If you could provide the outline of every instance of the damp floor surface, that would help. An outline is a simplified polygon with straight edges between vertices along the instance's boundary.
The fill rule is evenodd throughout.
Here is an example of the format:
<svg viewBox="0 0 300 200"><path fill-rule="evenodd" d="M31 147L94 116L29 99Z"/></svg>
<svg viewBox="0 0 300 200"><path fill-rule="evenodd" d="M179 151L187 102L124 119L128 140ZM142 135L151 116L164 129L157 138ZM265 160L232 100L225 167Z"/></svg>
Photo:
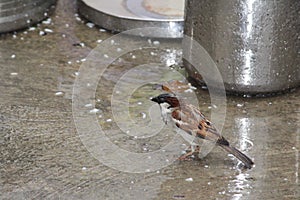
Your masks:
<svg viewBox="0 0 300 200"><path fill-rule="evenodd" d="M216 147L205 158L188 161L169 160L148 156L161 150L162 154L181 155L182 148L174 148L169 151L163 150L176 134L168 127L164 127L154 135L149 134L143 138L143 131L133 134L121 127L125 124L131 123L130 130L140 126L145 132L158 129L163 123L149 125L152 116L161 117L148 111L157 107L148 98L159 93L151 87L152 81L167 81L173 79L181 79L184 72L180 67L180 40L146 40L149 47L143 49L135 48L139 43L130 36L123 41L126 47L132 47L131 53L121 54L124 47L119 46L118 38L112 39L113 34L102 29L83 19L77 14L76 7L70 0L59 0L52 16L36 26L20 31L0 35L0 199L168 199L232 199L236 200L273 199L300 199L299 179L300 119L300 89L295 89L289 93L277 96L264 98L248 98L227 96L225 125L222 130L223 136L254 160L256 166L249 170L243 169L240 163L225 152ZM81 107L88 112L88 118L83 118L84 113L77 112L74 99L78 93L74 97L74 85L85 70L87 65L96 67L101 76L90 76L80 79L88 92L96 80L97 87L93 88L94 98L87 97ZM195 91L200 109L208 115L218 111L219 107L211 103L209 93L205 90L200 89ZM123 110L114 110L121 104L113 99L123 92L130 95L128 110L129 115L123 115ZM110 65L102 61L112 56L112 50L103 45L115 46L115 55L122 54ZM93 135L92 122L96 121L103 135ZM133 162L135 154L145 155L140 158L152 161ZM105 58L95 56L90 52L99 50ZM111 143L112 150L100 143L106 140ZM141 86L126 91L126 84Z"/></svg>

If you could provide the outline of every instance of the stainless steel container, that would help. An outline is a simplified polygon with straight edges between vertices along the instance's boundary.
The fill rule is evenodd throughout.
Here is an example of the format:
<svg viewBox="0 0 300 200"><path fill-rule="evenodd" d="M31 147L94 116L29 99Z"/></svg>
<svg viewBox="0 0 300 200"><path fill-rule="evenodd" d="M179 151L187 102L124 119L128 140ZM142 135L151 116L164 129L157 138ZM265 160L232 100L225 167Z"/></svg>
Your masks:
<svg viewBox="0 0 300 200"><path fill-rule="evenodd" d="M112 1L102 0L78 0L78 9L79 13L92 22L106 29L116 32L120 32L139 28L158 27L168 29L167 33L164 31L159 31L159 29L155 32L149 34L145 32L146 36L150 37L171 38L182 38L183 34L183 26L184 0L153 1L137 0L116 0ZM137 32L129 31L130 34L134 34Z"/></svg>
<svg viewBox="0 0 300 200"><path fill-rule="evenodd" d="M215 62L223 78L226 91L236 93L248 94L271 93L283 91L300 85L300 0L225 0L187 0L185 11L185 26L184 33L196 41L205 48ZM189 75L199 83L203 83L202 79L189 64L185 63ZM193 46L192 44L189 49L183 51L186 56L192 56Z"/></svg>
<svg viewBox="0 0 300 200"><path fill-rule="evenodd" d="M16 30L27 27L42 20L48 16L48 11L50 7L56 3L56 0L0 0L0 32L7 32Z"/></svg>

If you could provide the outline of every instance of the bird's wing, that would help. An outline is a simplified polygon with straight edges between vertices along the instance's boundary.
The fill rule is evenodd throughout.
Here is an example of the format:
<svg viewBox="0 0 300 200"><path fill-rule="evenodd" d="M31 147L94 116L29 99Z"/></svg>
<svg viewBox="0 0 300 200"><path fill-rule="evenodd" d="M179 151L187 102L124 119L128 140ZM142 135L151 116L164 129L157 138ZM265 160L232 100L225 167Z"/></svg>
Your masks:
<svg viewBox="0 0 300 200"><path fill-rule="evenodd" d="M177 111L172 113L172 117L178 120L177 122L178 124L177 126L184 130L190 134L192 134L200 138L212 141L213 142L220 142L222 143L223 138L218 131L214 126L201 112L196 106L190 104L186 104L186 105L180 107Z"/></svg>
<svg viewBox="0 0 300 200"><path fill-rule="evenodd" d="M220 141L225 139L220 135L220 133L218 131L209 120L205 119L204 119L199 122L198 127L197 136L199 137L213 142L222 143L222 141Z"/></svg>

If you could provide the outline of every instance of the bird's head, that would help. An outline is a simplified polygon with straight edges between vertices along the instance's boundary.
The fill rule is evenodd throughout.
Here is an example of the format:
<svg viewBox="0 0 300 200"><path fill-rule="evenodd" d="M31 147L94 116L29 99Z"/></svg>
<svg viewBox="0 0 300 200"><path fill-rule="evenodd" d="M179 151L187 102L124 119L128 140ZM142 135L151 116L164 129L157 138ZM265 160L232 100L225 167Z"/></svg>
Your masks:
<svg viewBox="0 0 300 200"><path fill-rule="evenodd" d="M179 107L180 103L179 105L179 101L178 99L174 94L164 93L165 94L161 94L158 96L151 98L151 100L159 104L165 104L165 103L169 104L169 108Z"/></svg>

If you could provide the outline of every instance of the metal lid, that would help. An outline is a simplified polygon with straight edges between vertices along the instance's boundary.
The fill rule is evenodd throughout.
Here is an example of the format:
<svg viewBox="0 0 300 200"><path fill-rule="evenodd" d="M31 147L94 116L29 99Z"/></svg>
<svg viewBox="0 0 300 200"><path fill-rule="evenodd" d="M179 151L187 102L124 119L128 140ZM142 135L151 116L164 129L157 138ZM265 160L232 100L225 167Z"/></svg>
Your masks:
<svg viewBox="0 0 300 200"><path fill-rule="evenodd" d="M176 38L180 38L183 36L184 8L184 0L163 0L165 1L157 0L114 0L110 1L104 0L79 0L78 5L79 11L82 15L96 24L102 27L112 31L120 32L136 28L153 27L167 28L171 31L167 34L160 32L155 34L151 33L150 37Z"/></svg>

